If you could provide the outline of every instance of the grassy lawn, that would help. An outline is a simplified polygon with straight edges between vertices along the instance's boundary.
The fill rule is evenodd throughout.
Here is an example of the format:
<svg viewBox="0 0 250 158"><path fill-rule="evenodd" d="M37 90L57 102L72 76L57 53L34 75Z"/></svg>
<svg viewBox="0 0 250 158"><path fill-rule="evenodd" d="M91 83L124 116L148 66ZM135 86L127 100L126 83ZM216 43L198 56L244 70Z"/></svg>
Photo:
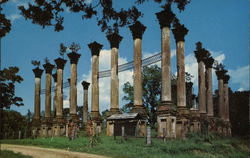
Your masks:
<svg viewBox="0 0 250 158"><path fill-rule="evenodd" d="M19 153L15 153L11 151L7 150L1 150L0 153L0 158L33 158L30 156L26 156Z"/></svg>
<svg viewBox="0 0 250 158"><path fill-rule="evenodd" d="M91 139L82 136L70 142L66 137L54 138L42 138L32 139L10 140L1 140L1 143L13 144L17 144L37 146L50 148L54 148L65 149L73 151L84 152L120 158L133 158L137 157L150 158L185 158L189 157L196 158L248 158L250 154L250 149L246 141L235 138L222 138L218 136L210 135L209 137L209 141L204 141L204 137L195 135L191 137L184 140L168 140L165 142L157 138L153 138L153 143L150 147L145 144L145 138L129 138L123 142L119 136L115 141L113 137L109 137L102 134L99 138L98 143L94 147L90 147L89 143Z"/></svg>

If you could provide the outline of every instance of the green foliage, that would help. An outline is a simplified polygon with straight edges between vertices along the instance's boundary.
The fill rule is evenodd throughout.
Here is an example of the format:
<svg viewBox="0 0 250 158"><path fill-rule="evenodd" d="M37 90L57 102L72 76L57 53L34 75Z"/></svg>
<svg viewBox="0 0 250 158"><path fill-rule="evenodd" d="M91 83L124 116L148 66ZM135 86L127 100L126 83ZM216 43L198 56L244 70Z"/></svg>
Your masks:
<svg viewBox="0 0 250 158"><path fill-rule="evenodd" d="M135 22L140 17L143 15L138 9L136 5L139 5L150 0L137 0L128 8L115 9L113 5L113 0L99 0L94 3L86 3L86 1L64 0L60 1L50 0L36 0L33 4L29 3L28 9L23 6L19 6L19 11L20 9L22 15L27 19L32 20L32 23L40 25L44 28L44 27L49 26L54 26L54 31L60 31L64 29L63 23L64 21L64 14L65 10L69 10L75 13L79 13L82 15L82 19L90 19L96 16L97 21L97 25L100 26L102 31L112 32L113 31L118 32L118 28L126 26ZM181 11L185 10L185 6L191 1L189 0L169 0L165 1L161 0L153 0L161 5L159 6L165 8L166 5L170 5L174 3L177 4L177 8Z"/></svg>
<svg viewBox="0 0 250 158"><path fill-rule="evenodd" d="M22 144L45 147L53 148L68 149L72 151L84 152L96 154L103 155L116 158L132 158L136 157L153 158L185 158L189 157L200 158L210 158L214 157L223 158L243 158L247 157L250 153L250 149L247 145L247 141L242 140L234 138L222 138L215 135L211 135L210 143L205 141L202 135L194 135L191 137L184 140L167 140L165 143L162 139L155 138L152 139L153 143L152 146L147 146L145 143L145 138L130 138L125 141L121 142L119 138L115 140L111 137L103 135L99 136L100 141L96 145L92 147L89 146L89 138L85 137L79 137L73 141L69 141L66 137L54 138L53 139L47 138L28 139L18 140L3 140L2 143L15 144Z"/></svg>
<svg viewBox="0 0 250 158"><path fill-rule="evenodd" d="M59 49L59 53L61 57L64 57L65 52L66 54L67 47L62 43L61 42Z"/></svg>
<svg viewBox="0 0 250 158"><path fill-rule="evenodd" d="M22 99L23 98L15 96L15 84L17 83L21 83L23 80L23 78L17 74L19 72L19 68L17 67L8 67L10 68L5 68L2 70L0 70L0 95L0 109L7 108L5 109L9 109L11 105L22 106L23 106Z"/></svg>
<svg viewBox="0 0 250 158"><path fill-rule="evenodd" d="M39 67L41 63L39 62L41 61L36 60L32 60L31 63L33 66Z"/></svg>
<svg viewBox="0 0 250 158"><path fill-rule="evenodd" d="M14 151L5 150L1 150L0 153L0 158L32 158L31 156L21 155L23 154L17 153L12 152Z"/></svg>
<svg viewBox="0 0 250 158"><path fill-rule="evenodd" d="M156 113L157 108L160 103L161 87L161 78L162 80L161 72L161 68L156 65L155 65L148 67L144 67L142 71L142 77L143 97L142 95L143 104L146 108L149 114L149 122L151 126L152 128L156 122L157 118ZM123 87L123 92L126 94L123 96L123 100L129 102L123 106L122 109L123 112L129 112L132 108L133 107L134 93L133 85L132 85L128 82L126 83L125 83ZM171 80L172 88L172 101L176 104L177 96L176 81L177 79L173 74ZM192 77L194 76L190 75L192 74L186 73L186 80L190 82ZM192 92L192 86L187 86L187 93ZM192 94L190 94L190 98L187 99L187 102L188 102L190 99L192 103ZM189 105L190 103L186 103Z"/></svg>
<svg viewBox="0 0 250 158"><path fill-rule="evenodd" d="M23 134L27 130L26 125L27 127L27 120L25 116L23 116L18 112L11 110L0 110L1 122L1 131L0 138L2 139L7 137L8 138L17 138L18 136L18 131L21 131Z"/></svg>
<svg viewBox="0 0 250 158"><path fill-rule="evenodd" d="M75 43L74 41L70 46L69 48L72 52L76 53L81 49L80 45Z"/></svg>

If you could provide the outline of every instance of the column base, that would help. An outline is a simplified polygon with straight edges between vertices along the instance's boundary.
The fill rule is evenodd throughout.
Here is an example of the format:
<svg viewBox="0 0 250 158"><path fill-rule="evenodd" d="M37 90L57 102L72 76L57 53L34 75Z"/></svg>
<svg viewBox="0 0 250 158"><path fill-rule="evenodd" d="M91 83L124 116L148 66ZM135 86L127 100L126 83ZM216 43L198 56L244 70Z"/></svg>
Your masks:
<svg viewBox="0 0 250 158"><path fill-rule="evenodd" d="M200 125L201 127L200 118L200 114L198 110L199 109L195 109L191 108L190 111L190 117L191 115L190 122L190 132L195 133L201 132L200 131Z"/></svg>
<svg viewBox="0 0 250 158"><path fill-rule="evenodd" d="M207 113L200 113L200 117L201 127L201 133L207 135L208 133L209 127L209 123L207 115Z"/></svg>
<svg viewBox="0 0 250 158"><path fill-rule="evenodd" d="M166 114L171 113L169 114L176 115L176 111L177 113L176 108L176 107L172 101L162 101L158 107L157 111L157 115Z"/></svg>
<svg viewBox="0 0 250 158"><path fill-rule="evenodd" d="M179 138L186 138L187 132L188 134L188 129L190 122L190 114L189 110L185 107L177 107L178 114L177 115L176 130L176 137Z"/></svg>
<svg viewBox="0 0 250 158"><path fill-rule="evenodd" d="M80 122L79 117L77 114L70 114L70 120L71 118L73 122L78 123Z"/></svg>
<svg viewBox="0 0 250 158"><path fill-rule="evenodd" d="M130 113L139 113L143 118L147 118L148 116L148 114L146 108L142 105L134 105L134 106L131 111Z"/></svg>

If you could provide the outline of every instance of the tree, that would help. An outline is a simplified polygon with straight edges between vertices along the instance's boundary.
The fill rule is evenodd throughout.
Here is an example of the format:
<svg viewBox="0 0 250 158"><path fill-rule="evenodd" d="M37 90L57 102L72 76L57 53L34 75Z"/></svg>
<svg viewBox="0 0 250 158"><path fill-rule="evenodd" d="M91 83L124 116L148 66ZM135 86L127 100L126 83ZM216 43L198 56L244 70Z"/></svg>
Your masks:
<svg viewBox="0 0 250 158"><path fill-rule="evenodd" d="M17 138L17 135L18 131L21 131L23 134L26 128L26 118L19 113L19 112L11 110L0 110L1 115L1 127L0 138Z"/></svg>
<svg viewBox="0 0 250 158"><path fill-rule="evenodd" d="M152 128L157 120L157 116L156 113L158 105L160 104L161 88L161 68L156 65L154 65L149 67L144 67L142 71L142 80L143 94L142 98L143 102L143 106L145 106L149 114L149 123L151 124ZM123 87L123 91L125 94L125 96L123 96L123 100L127 101L128 103L123 106L121 110L124 112L130 112L134 104L133 105L134 96L133 85L132 85L128 82L126 82ZM177 98L176 83L177 77L173 75L172 76L171 81L172 87L171 92L172 90L172 101L176 106ZM186 73L186 84L187 92L190 92L190 88L192 91L192 86L188 86L191 82L192 75L188 73ZM188 94L187 97L187 102L188 108L191 108L188 101L192 99L192 93L188 99Z"/></svg>
<svg viewBox="0 0 250 158"><path fill-rule="evenodd" d="M1 88L0 95L0 109L7 108L5 109L9 109L11 105L22 106L23 106L22 99L21 97L17 97L15 94L15 84L17 83L21 83L23 80L23 78L17 74L19 72L19 68L17 67L8 67L10 68L5 68L2 70L0 70L0 90Z"/></svg>
<svg viewBox="0 0 250 158"><path fill-rule="evenodd" d="M11 24L10 20L6 18L4 14L2 14L2 4L6 3L8 0L1 0L0 3L0 38L4 37L6 34L10 32L11 28Z"/></svg>
<svg viewBox="0 0 250 158"><path fill-rule="evenodd" d="M118 10L113 8L113 0L99 0L88 3L83 0L57 0L59 1L51 0L35 0L33 5L29 3L29 7L27 9L23 6L19 6L21 13L26 19L30 19L35 24L41 25L43 28L47 26L54 26L54 31L60 31L64 29L63 23L64 17L62 13L66 10L69 10L74 13L78 13L82 14L82 19L90 19L96 16L97 18L97 25L100 26L102 31L107 31L108 33L113 32L118 32L118 28L126 26L133 23L138 20L139 16L140 17L144 15L137 9L137 6L149 1L150 0L135 0L134 5L127 9L122 8ZM159 3L161 7L165 7L175 3L180 11L184 10L186 5L191 1L189 0L154 0L154 2Z"/></svg>
<svg viewBox="0 0 250 158"><path fill-rule="evenodd" d="M155 123L157 118L156 117L156 109L159 103L160 103L161 83L161 68L160 68L156 65L154 65L150 67L144 67L142 73L143 94L142 98L143 102L143 106L145 106L149 114L149 121L152 127ZM124 84L124 86L123 90L126 95L122 99L128 101L128 104L124 105L125 106L121 109L126 112L129 112L133 105L133 86L128 82Z"/></svg>

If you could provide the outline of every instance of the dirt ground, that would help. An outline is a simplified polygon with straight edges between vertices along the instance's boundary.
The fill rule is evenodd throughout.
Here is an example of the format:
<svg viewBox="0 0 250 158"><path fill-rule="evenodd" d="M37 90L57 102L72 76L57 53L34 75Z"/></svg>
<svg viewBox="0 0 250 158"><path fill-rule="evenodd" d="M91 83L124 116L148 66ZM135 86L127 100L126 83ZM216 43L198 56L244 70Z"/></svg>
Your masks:
<svg viewBox="0 0 250 158"><path fill-rule="evenodd" d="M108 158L108 157L91 154L75 152L67 151L68 150L52 149L45 148L30 146L13 145L7 144L1 144L1 150L10 150L16 153L20 153L24 155L28 155L33 157L34 158Z"/></svg>

